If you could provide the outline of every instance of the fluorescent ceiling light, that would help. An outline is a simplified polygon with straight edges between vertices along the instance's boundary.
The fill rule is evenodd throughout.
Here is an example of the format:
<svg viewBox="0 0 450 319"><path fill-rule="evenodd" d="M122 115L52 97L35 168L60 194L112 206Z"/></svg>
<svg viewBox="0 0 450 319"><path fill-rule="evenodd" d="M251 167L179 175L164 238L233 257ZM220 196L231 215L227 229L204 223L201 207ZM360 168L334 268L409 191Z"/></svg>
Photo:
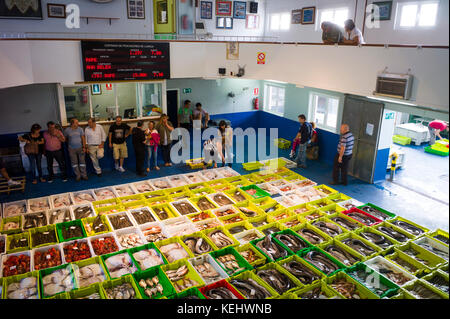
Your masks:
<svg viewBox="0 0 450 319"><path fill-rule="evenodd" d="M383 98L381 98L370 96L366 96L367 98L375 100L387 102L392 103L406 105L413 106L417 106L417 104L405 102L394 100L387 99Z"/></svg>
<svg viewBox="0 0 450 319"><path fill-rule="evenodd" d="M283 84L287 84L289 83L281 81L273 80L265 80L267 81Z"/></svg>

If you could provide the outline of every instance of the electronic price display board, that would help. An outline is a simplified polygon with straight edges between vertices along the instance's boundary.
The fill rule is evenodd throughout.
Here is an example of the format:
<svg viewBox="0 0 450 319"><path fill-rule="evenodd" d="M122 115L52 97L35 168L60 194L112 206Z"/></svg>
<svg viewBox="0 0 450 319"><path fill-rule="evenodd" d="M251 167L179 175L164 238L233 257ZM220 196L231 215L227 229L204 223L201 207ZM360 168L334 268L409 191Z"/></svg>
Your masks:
<svg viewBox="0 0 450 319"><path fill-rule="evenodd" d="M147 42L114 42L92 41L81 41L82 56L83 60L84 81L98 82L105 81L153 80L170 78L170 52L169 43Z"/></svg>

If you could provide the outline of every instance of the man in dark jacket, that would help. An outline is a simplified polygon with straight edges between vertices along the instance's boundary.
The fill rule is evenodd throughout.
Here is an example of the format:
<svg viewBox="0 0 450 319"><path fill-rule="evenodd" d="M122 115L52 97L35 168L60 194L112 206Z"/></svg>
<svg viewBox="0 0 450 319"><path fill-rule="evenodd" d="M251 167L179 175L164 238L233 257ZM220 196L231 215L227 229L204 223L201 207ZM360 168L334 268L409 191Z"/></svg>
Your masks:
<svg viewBox="0 0 450 319"><path fill-rule="evenodd" d="M132 133L132 141L135 152L136 162L136 170L138 175L145 178L146 174L144 171L145 151L145 142L146 138L145 133L143 129L143 121L138 121L137 123L137 127L133 128Z"/></svg>

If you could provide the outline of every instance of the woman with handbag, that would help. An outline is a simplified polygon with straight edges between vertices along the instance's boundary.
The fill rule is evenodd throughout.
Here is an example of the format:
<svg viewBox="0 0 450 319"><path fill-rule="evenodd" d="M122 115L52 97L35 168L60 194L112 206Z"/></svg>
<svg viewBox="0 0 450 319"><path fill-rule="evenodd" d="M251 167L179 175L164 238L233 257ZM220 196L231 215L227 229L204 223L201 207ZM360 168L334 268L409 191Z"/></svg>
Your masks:
<svg viewBox="0 0 450 319"><path fill-rule="evenodd" d="M145 132L146 138L145 145L146 143L148 155L147 166L147 172L150 172L152 159L153 157L154 167L157 171L161 169L157 166L157 154L158 146L160 142L160 136L158 132L155 128L155 124L152 120L148 123L148 127Z"/></svg>
<svg viewBox="0 0 450 319"><path fill-rule="evenodd" d="M44 143L45 143L43 135L41 131L41 126L37 123L32 125L30 132L19 137L19 141L26 143L24 147L25 154L27 155L30 162L31 170L33 179L32 183L37 185L37 178L39 178L41 182L47 182L42 176L42 168L41 164L42 156L44 152ZM36 167L38 172L38 176L36 174Z"/></svg>

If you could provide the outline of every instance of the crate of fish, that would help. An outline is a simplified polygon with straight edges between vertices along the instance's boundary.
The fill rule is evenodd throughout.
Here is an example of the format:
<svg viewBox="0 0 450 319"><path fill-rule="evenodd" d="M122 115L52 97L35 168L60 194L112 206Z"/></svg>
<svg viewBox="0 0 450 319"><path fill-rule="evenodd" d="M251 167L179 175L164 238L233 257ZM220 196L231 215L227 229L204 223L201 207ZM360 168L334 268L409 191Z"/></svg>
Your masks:
<svg viewBox="0 0 450 319"><path fill-rule="evenodd" d="M191 191L187 190L186 191L176 194L168 196L170 197L172 202L178 202L176 201L186 200L192 197L194 197L194 195Z"/></svg>
<svg viewBox="0 0 450 319"><path fill-rule="evenodd" d="M191 253L189 249L179 237L172 237L167 239L156 242L155 244L158 249L163 255L169 264L182 260L188 259L194 257L193 253Z"/></svg>
<svg viewBox="0 0 450 319"><path fill-rule="evenodd" d="M425 152L441 156L449 156L449 148L448 148L445 146L440 146L439 144L435 144L431 146L427 146L424 148Z"/></svg>
<svg viewBox="0 0 450 319"><path fill-rule="evenodd" d="M413 242L409 242L401 246L395 248L396 251L400 251L424 265L426 269L430 271L435 270L449 261L433 253L421 246Z"/></svg>
<svg viewBox="0 0 450 319"><path fill-rule="evenodd" d="M376 257L364 262L365 265L378 273L383 275L392 282L400 287L401 287L415 280L416 277L390 261L385 258L380 256L376 256Z"/></svg>
<svg viewBox="0 0 450 319"><path fill-rule="evenodd" d="M308 222L303 224L292 227L293 228L290 229L299 235L308 242L313 245L318 245L322 243L332 241L333 238L325 233L321 230L313 226L312 226L310 222Z"/></svg>
<svg viewBox="0 0 450 319"><path fill-rule="evenodd" d="M294 254L296 254L303 250L305 250L312 246L312 245L299 235L297 233L290 229L286 229L272 234L276 241L283 245L283 247L285 247Z"/></svg>
<svg viewBox="0 0 450 319"><path fill-rule="evenodd" d="M132 275L133 276L141 295L145 299L160 299L164 297L170 297L176 294L175 290L173 286L170 281L160 267L150 267L145 270L137 272Z"/></svg>
<svg viewBox="0 0 450 319"><path fill-rule="evenodd" d="M0 230L0 232L4 234L9 234L20 233L22 228L22 218L20 215L19 215L8 217L1 219Z"/></svg>
<svg viewBox="0 0 450 319"><path fill-rule="evenodd" d="M338 203L338 205L347 210L349 210L353 208L357 208L357 207L365 204L353 198L351 198L351 199L344 201Z"/></svg>
<svg viewBox="0 0 450 319"><path fill-rule="evenodd" d="M121 211L123 212L114 213L106 215L107 222L111 225L111 229L114 231L130 227L137 226L133 223L133 219L129 214L129 212L125 211Z"/></svg>
<svg viewBox="0 0 450 319"><path fill-rule="evenodd" d="M178 201L169 203L169 204L180 216L187 215L200 212L201 211L186 199L184 199Z"/></svg>
<svg viewBox="0 0 450 319"><path fill-rule="evenodd" d="M241 212L248 218L246 219L252 219L257 218L261 216L265 216L266 215L264 211L249 201L243 201L232 206L236 208Z"/></svg>
<svg viewBox="0 0 450 319"><path fill-rule="evenodd" d="M324 212L328 215L332 215L338 212L344 213L346 210L347 209L343 208L337 204L334 203L323 207L317 208L321 211Z"/></svg>
<svg viewBox="0 0 450 319"><path fill-rule="evenodd" d="M132 218L131 222L138 226L141 225L157 221L157 217L153 215L149 207L143 207L141 208L131 210L128 212L128 216L132 217Z"/></svg>
<svg viewBox="0 0 450 319"><path fill-rule="evenodd" d="M6 238L6 252L7 254L29 250L31 248L30 237L30 233L27 231L21 233L8 235Z"/></svg>
<svg viewBox="0 0 450 319"><path fill-rule="evenodd" d="M240 188L253 198L258 199L263 197L270 196L270 194L264 191L257 186L255 185L250 185Z"/></svg>
<svg viewBox="0 0 450 319"><path fill-rule="evenodd" d="M270 197L261 197L261 198L254 199L256 198L251 198L250 201L253 205L262 209L263 207L272 206L269 204L273 204L272 205L277 203L277 201L276 201Z"/></svg>
<svg viewBox="0 0 450 319"><path fill-rule="evenodd" d="M77 288L83 288L87 287L91 285L100 283L110 279L108 276L107 271L102 260L99 256L75 262L71 264L72 266Z"/></svg>
<svg viewBox="0 0 450 319"><path fill-rule="evenodd" d="M418 237L423 235L429 232L429 229L419 225L402 217L398 216L393 219L387 221L388 223L398 227L417 238Z"/></svg>
<svg viewBox="0 0 450 319"><path fill-rule="evenodd" d="M132 258L135 264L138 267L139 271L144 271L149 269L153 267L160 266L168 263L167 259L161 253L155 245L154 243L151 243L128 249L127 251Z"/></svg>
<svg viewBox="0 0 450 319"><path fill-rule="evenodd" d="M414 243L429 251L435 255L440 257L444 259L448 262L449 258L449 247L446 245L432 238L427 235L424 236L418 239L414 240Z"/></svg>
<svg viewBox="0 0 450 319"><path fill-rule="evenodd" d="M227 247L231 247L229 246L235 247L239 246L239 242L230 234L228 230L227 230L222 226L218 227L217 227L210 229L205 230L204 233L218 249L221 249Z"/></svg>
<svg viewBox="0 0 450 319"><path fill-rule="evenodd" d="M393 251L395 253L384 256L385 259L389 261L403 269L412 275L419 277L430 273L430 272L425 265L419 262L413 258L406 254L401 251Z"/></svg>
<svg viewBox="0 0 450 319"><path fill-rule="evenodd" d="M93 252L96 256L99 256L119 251L119 243L117 237L114 233L105 233L107 234L103 234L90 237L88 239L89 244Z"/></svg>
<svg viewBox="0 0 450 319"><path fill-rule="evenodd" d="M347 268L359 263L365 260L365 256L351 249L347 246L337 240L333 239L332 241L320 244L318 247L342 263Z"/></svg>
<svg viewBox="0 0 450 319"><path fill-rule="evenodd" d="M229 299L227 300L234 299L245 299L234 287L229 284L226 280L222 279L222 280L212 283L206 286L199 289L202 294L208 299Z"/></svg>
<svg viewBox="0 0 450 319"><path fill-rule="evenodd" d="M128 249L141 246L147 243L145 239L145 237L139 229L138 227L131 227L129 228L125 228L114 232L117 238L117 240L119 244L119 249L121 250Z"/></svg>
<svg viewBox="0 0 450 319"><path fill-rule="evenodd" d="M233 234L234 238L242 245L249 243L254 240L259 239L264 237L263 233L256 229L249 229L244 231L236 233ZM235 226L229 229L232 230L237 228L235 227L243 227L241 226ZM235 224L238 225L240 224Z"/></svg>
<svg viewBox="0 0 450 319"><path fill-rule="evenodd" d="M409 284L404 286L403 289L410 295L416 299L449 299L449 296L426 281L418 279L413 282Z"/></svg>
<svg viewBox="0 0 450 319"><path fill-rule="evenodd" d="M293 213L297 215L302 214L313 211L316 211L317 209L313 207L306 203L302 203L288 208L293 212Z"/></svg>
<svg viewBox="0 0 450 319"><path fill-rule="evenodd" d="M99 211L102 211L110 207L101 208L94 210L94 209L91 203L86 203L88 204L83 204L71 206L72 212L72 214L74 218L74 220L80 220L84 218L97 216L96 211L100 213L97 214L103 214Z"/></svg>
<svg viewBox="0 0 450 319"><path fill-rule="evenodd" d="M200 256L189 259L189 262L197 272L206 285L210 285L211 284L225 279L229 277L227 273L221 267L215 259L209 254L205 254Z"/></svg>
<svg viewBox="0 0 450 319"><path fill-rule="evenodd" d="M66 263L62 249L60 245L56 244L57 245L46 246L38 248L34 248L31 253L31 257L33 261L34 270L38 270L55 267Z"/></svg>
<svg viewBox="0 0 450 319"><path fill-rule="evenodd" d="M50 205L53 209L69 207L72 203L70 193L65 193L61 194L57 194L49 196Z"/></svg>
<svg viewBox="0 0 450 319"><path fill-rule="evenodd" d="M344 272L339 272L332 276L325 279L324 278L324 282L335 292L341 297L345 299L380 299L380 297L359 282Z"/></svg>
<svg viewBox="0 0 450 319"><path fill-rule="evenodd" d="M403 243L396 241L396 240L381 232L371 227L364 227L353 232L356 234L370 242L384 250L383 251L382 254L390 249L390 248L403 245L401 244Z"/></svg>
<svg viewBox="0 0 450 319"><path fill-rule="evenodd" d="M181 293L186 290L193 287L199 288L205 285L205 283L198 274L194 267L186 260L188 259L183 259L167 265L162 266L161 268L175 289L176 293Z"/></svg>
<svg viewBox="0 0 450 319"><path fill-rule="evenodd" d="M445 245L449 246L449 234L448 232L441 229L438 229L433 232L429 233L428 236L444 244Z"/></svg>
<svg viewBox="0 0 450 319"><path fill-rule="evenodd" d="M19 200L21 201L16 201L4 203L2 204L3 206L2 213L2 217L5 218L22 214L25 214L27 211L27 201L25 200Z"/></svg>
<svg viewBox="0 0 450 319"><path fill-rule="evenodd" d="M116 192L114 191L113 187L105 187L103 188L95 189L93 190L95 195L96 195L97 201L95 202L101 201L115 199L117 196Z"/></svg>
<svg viewBox="0 0 450 319"><path fill-rule="evenodd" d="M160 205L150 206L150 208L154 215L155 216L157 217L159 221L163 221L169 219L179 217L179 215L172 207L167 204L158 204Z"/></svg>
<svg viewBox="0 0 450 319"><path fill-rule="evenodd" d="M321 249L313 246L306 250L303 250L297 254L300 257L314 267L320 271L328 277L333 275L346 268L345 265Z"/></svg>
<svg viewBox="0 0 450 319"><path fill-rule="evenodd" d="M263 238L254 240L249 242L254 246L266 257L268 262L272 262L281 260L287 258L293 254L293 252L283 244L279 241L275 239L272 235L268 235Z"/></svg>
<svg viewBox="0 0 450 319"><path fill-rule="evenodd" d="M147 207L151 207L164 204L167 204L171 201L171 197L167 195L163 196L161 196L148 199L145 201L147 205Z"/></svg>
<svg viewBox="0 0 450 319"><path fill-rule="evenodd" d="M385 250L372 242L360 236L353 232L345 233L335 237L337 241L341 242L351 250L359 253L364 256L364 261L374 257L380 254Z"/></svg>
<svg viewBox="0 0 450 319"><path fill-rule="evenodd" d="M393 239L401 244L403 244L407 242L416 238L415 236L407 232L403 229L393 225L387 222L383 222L379 224L373 227L373 228L389 238Z"/></svg>
<svg viewBox="0 0 450 319"><path fill-rule="evenodd" d="M51 225L59 223L66 222L74 220L70 207L66 207L62 208L59 208L47 211L47 220L49 225Z"/></svg>
<svg viewBox="0 0 450 319"><path fill-rule="evenodd" d="M235 246L236 251L253 267L256 267L265 264L267 259L259 250L249 243L236 247Z"/></svg>
<svg viewBox="0 0 450 319"><path fill-rule="evenodd" d="M328 287L326 283L322 281L316 281L315 283L308 285L303 288L299 288L292 293L299 299L341 299L341 297L334 291Z"/></svg>
<svg viewBox="0 0 450 319"><path fill-rule="evenodd" d="M4 254L6 251L6 235L4 235L0 234L0 256ZM0 277L1 279L1 275Z"/></svg>
<svg viewBox="0 0 450 319"><path fill-rule="evenodd" d="M195 213L187 215L187 216L191 222L195 223L217 217L209 210L205 210L199 213Z"/></svg>
<svg viewBox="0 0 450 319"><path fill-rule="evenodd" d="M210 194L212 194L216 192L215 190L209 187L203 186L202 184L202 187L195 189L191 190L191 191L193 195L192 197L197 197L204 196Z"/></svg>
<svg viewBox="0 0 450 319"><path fill-rule="evenodd" d="M64 256L64 260L69 263L91 258L95 255L90 246L87 239L80 239L82 240L77 240L66 242L61 243L60 247L61 246L63 250Z"/></svg>
<svg viewBox="0 0 450 319"><path fill-rule="evenodd" d="M243 220L243 221L225 226L225 229L231 234L236 237L237 234L241 234L242 233L250 231L248 230L253 230L254 227L246 220Z"/></svg>
<svg viewBox="0 0 450 319"><path fill-rule="evenodd" d="M59 243L56 227L55 225L50 225L41 227L37 228L34 228L29 230L30 236L30 247L33 248L37 248L48 245L53 245Z"/></svg>
<svg viewBox="0 0 450 319"><path fill-rule="evenodd" d="M326 198L322 198L322 199L315 200L308 203L309 206L314 208L319 209L324 208L331 205L334 205L334 203Z"/></svg>
<svg viewBox="0 0 450 319"><path fill-rule="evenodd" d="M215 218L212 218L204 220L194 223L194 229L197 231L203 231L205 230L214 228L219 227L223 225L219 219Z"/></svg>
<svg viewBox="0 0 450 319"><path fill-rule="evenodd" d="M220 223L225 226L229 225L233 225L240 222L244 221L247 219L245 215L242 213L237 213L235 214L227 215L219 218Z"/></svg>
<svg viewBox="0 0 450 319"><path fill-rule="evenodd" d="M394 296L396 294L400 287L391 281L381 274L376 272L362 263L360 263L344 271L351 277L356 280L375 294L381 298L390 297Z"/></svg>
<svg viewBox="0 0 450 319"><path fill-rule="evenodd" d="M29 213L21 215L22 217L22 230L26 230L38 227L40 227L48 225L48 221L47 212L38 212L36 213Z"/></svg>
<svg viewBox="0 0 450 319"><path fill-rule="evenodd" d="M344 214L353 219L360 222L365 225L368 226L373 226L382 222L383 221L363 211L356 208L353 208L349 210L344 212Z"/></svg>
<svg viewBox="0 0 450 319"><path fill-rule="evenodd" d="M367 203L358 207L357 208L383 221L392 219L396 217L396 214L392 213L377 206L371 203Z"/></svg>
<svg viewBox="0 0 450 319"><path fill-rule="evenodd" d="M321 231L330 237L334 238L350 231L342 227L338 224L326 218L326 216L314 220L309 222L311 226Z"/></svg>
<svg viewBox="0 0 450 319"><path fill-rule="evenodd" d="M121 277L128 274L132 274L138 270L138 269L131 257L126 250L122 250L114 253L103 255L101 256L109 277L112 279Z"/></svg>
<svg viewBox="0 0 450 319"><path fill-rule="evenodd" d="M255 274L259 277L272 288L280 295L282 295L304 287L304 284L284 268L277 263L272 262L258 268L254 270Z"/></svg>
<svg viewBox="0 0 450 319"><path fill-rule="evenodd" d="M35 198L27 200L27 213L45 212L46 211L53 208L50 204L49 197L42 197L40 198Z"/></svg>
<svg viewBox="0 0 450 319"><path fill-rule="evenodd" d="M258 170L265 165L261 163L256 161L257 162L253 162L243 163L242 165L244 170L249 171Z"/></svg>
<svg viewBox="0 0 450 319"><path fill-rule="evenodd" d="M178 293L176 293L168 297L168 299L198 299L202 300L207 298L201 293L197 287L193 287L183 291L184 292Z"/></svg>
<svg viewBox="0 0 450 319"><path fill-rule="evenodd" d="M111 225L105 215L99 215L95 217L92 217L84 218L81 220L87 236L93 236L107 233L112 231Z"/></svg>
<svg viewBox="0 0 450 319"><path fill-rule="evenodd" d="M31 251L27 251L1 255L1 276L6 277L23 274L29 272L33 270L33 260L31 257Z"/></svg>
<svg viewBox="0 0 450 319"><path fill-rule="evenodd" d="M76 284L75 277L73 269L72 264L65 264L60 266L39 270L39 284L41 295L41 299L47 299L51 297L65 293L78 288Z"/></svg>
<svg viewBox="0 0 450 319"><path fill-rule="evenodd" d="M279 221L283 228L288 229L302 224L307 222L303 217L297 214L292 214L292 216Z"/></svg>
<svg viewBox="0 0 450 319"><path fill-rule="evenodd" d="M140 194L146 199L146 200L168 195L166 190L155 190L157 191L153 191Z"/></svg>
<svg viewBox="0 0 450 319"><path fill-rule="evenodd" d="M120 185L117 185L112 187L117 197L122 201L126 200L126 197L136 195L140 195L138 194L136 194L136 190L133 189L132 184L124 184ZM138 197L138 199L141 199L139 196ZM132 200L134 199L129 199Z"/></svg>
<svg viewBox="0 0 450 319"><path fill-rule="evenodd" d="M75 220L73 221L56 224L56 231L59 243L60 242L65 242L73 240L85 238L86 237L86 233L82 223L81 220Z"/></svg>
<svg viewBox="0 0 450 319"><path fill-rule="evenodd" d="M107 299L103 288L102 288L100 283L95 283L91 285L90 286L70 291L69 293L70 299Z"/></svg>
<svg viewBox="0 0 450 319"><path fill-rule="evenodd" d="M108 199L96 201L92 202L92 204L95 209L112 206L119 205L121 204L120 200L117 198L110 198L112 199Z"/></svg>
<svg viewBox="0 0 450 319"><path fill-rule="evenodd" d="M245 272L227 279L230 285L233 287L247 299L265 299L279 296L279 294L270 286L254 273L254 271L245 271Z"/></svg>
<svg viewBox="0 0 450 319"><path fill-rule="evenodd" d="M130 210L142 208L147 206L147 201L143 200L139 200L137 201L132 201L124 203L121 205L123 206L125 210Z"/></svg>
<svg viewBox="0 0 450 319"><path fill-rule="evenodd" d="M142 299L141 294L132 275L130 274L114 279L105 281L101 283L102 288L104 291L107 299Z"/></svg>
<svg viewBox="0 0 450 319"><path fill-rule="evenodd" d="M39 271L32 271L34 272L29 272L18 275L16 275L3 279L3 299L39 299L41 295L39 284Z"/></svg>
<svg viewBox="0 0 450 319"><path fill-rule="evenodd" d="M271 217L266 215L265 218L267 219L263 220L266 222L262 225L258 226L253 226L266 236L276 233L285 229L280 222L273 221ZM251 223L254 219L250 219L249 222Z"/></svg>
<svg viewBox="0 0 450 319"><path fill-rule="evenodd" d="M93 190L84 190L82 191L81 191L70 193L71 197L71 199L74 205L86 204L91 203L97 200L97 198Z"/></svg>
<svg viewBox="0 0 450 319"><path fill-rule="evenodd" d="M336 190L326 185L323 184L321 185L314 186L314 188L324 193L327 197L334 194L337 194L340 193Z"/></svg>
<svg viewBox="0 0 450 319"><path fill-rule="evenodd" d="M444 293L447 297L448 299L449 293L449 278L448 274L446 274L438 270L421 278L422 280Z"/></svg>
<svg viewBox="0 0 450 319"><path fill-rule="evenodd" d="M278 212L279 213L284 212L286 211L285 206L276 201L267 204L259 207L267 214L271 214L271 216L276 216ZM290 214L288 213L287 213L288 215Z"/></svg>
<svg viewBox="0 0 450 319"><path fill-rule="evenodd" d="M251 270L254 268L232 247L228 247L211 253L210 254L221 268L225 271L227 275L231 277L236 275L247 270Z"/></svg>
<svg viewBox="0 0 450 319"><path fill-rule="evenodd" d="M302 284L301 288L297 288L296 290L303 289L308 286L316 283L320 282L322 278L325 278L325 275L317 269L296 255L292 255L292 256L277 262L277 264L298 280Z"/></svg>

